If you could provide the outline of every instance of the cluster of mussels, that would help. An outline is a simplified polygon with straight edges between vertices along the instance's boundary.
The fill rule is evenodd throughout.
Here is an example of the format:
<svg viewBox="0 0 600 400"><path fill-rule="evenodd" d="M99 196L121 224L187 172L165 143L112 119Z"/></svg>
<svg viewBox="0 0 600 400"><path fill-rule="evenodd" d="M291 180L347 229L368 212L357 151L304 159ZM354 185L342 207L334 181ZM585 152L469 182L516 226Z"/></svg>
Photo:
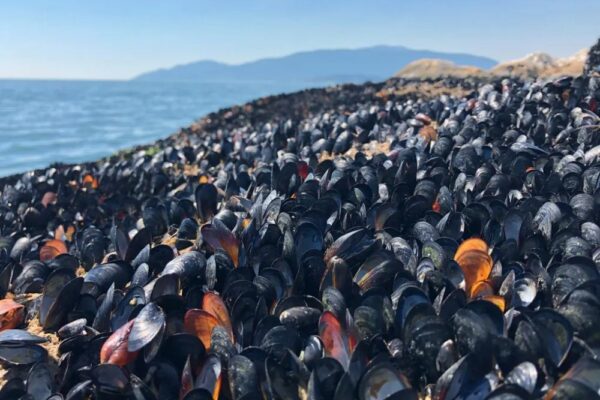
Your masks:
<svg viewBox="0 0 600 400"><path fill-rule="evenodd" d="M99 163L54 167L4 179L0 185L0 359L3 383L0 399L232 399L334 399L338 400L600 398L600 117L600 75L593 69L587 75L546 82L445 80L432 82L450 92L429 97L401 92L407 81L337 87L266 98L214 114L167 140Z"/></svg>

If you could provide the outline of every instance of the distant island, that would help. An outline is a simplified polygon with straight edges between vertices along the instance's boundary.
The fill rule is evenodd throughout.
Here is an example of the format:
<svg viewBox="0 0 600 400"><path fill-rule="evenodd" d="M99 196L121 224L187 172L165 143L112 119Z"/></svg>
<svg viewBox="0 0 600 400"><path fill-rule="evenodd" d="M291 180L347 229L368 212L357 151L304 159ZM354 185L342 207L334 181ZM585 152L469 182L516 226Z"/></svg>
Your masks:
<svg viewBox="0 0 600 400"><path fill-rule="evenodd" d="M227 82L252 81L275 81L292 80L304 82L328 82L332 83L378 81L386 79L411 62L422 59L440 59L459 65L469 65L483 69L488 69L496 65L498 61L485 57L461 53L451 53L412 49L400 46L375 46L356 49L330 49L301 52L281 57L267 58L235 65L212 61L199 61L144 73L133 79L143 81L214 81Z"/></svg>

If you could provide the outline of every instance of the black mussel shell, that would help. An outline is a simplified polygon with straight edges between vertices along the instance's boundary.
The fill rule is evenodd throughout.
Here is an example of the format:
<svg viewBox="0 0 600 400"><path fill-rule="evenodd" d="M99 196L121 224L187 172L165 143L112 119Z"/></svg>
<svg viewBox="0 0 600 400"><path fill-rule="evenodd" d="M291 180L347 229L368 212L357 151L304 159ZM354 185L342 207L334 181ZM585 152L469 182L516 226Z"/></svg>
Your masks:
<svg viewBox="0 0 600 400"><path fill-rule="evenodd" d="M27 366L47 361L48 352L42 347L36 344L28 344L23 346L10 346L4 345L0 346L0 362L14 366Z"/></svg>
<svg viewBox="0 0 600 400"><path fill-rule="evenodd" d="M139 350L147 345L158 335L165 329L165 322L166 318L164 313L161 308L154 303L148 303L140 312L135 319L134 323L129 335L128 342L128 352L134 352Z"/></svg>

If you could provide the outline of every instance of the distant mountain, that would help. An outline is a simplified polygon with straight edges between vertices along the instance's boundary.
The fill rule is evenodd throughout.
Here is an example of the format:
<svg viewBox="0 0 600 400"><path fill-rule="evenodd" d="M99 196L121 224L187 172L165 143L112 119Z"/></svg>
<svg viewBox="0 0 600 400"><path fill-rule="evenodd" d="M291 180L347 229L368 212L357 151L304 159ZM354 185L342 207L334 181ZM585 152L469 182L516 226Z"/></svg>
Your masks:
<svg viewBox="0 0 600 400"><path fill-rule="evenodd" d="M487 69L497 64L494 59L468 54L439 52L424 50L416 50L398 46L377 46L365 48L342 50L320 50L301 52L282 57L270 58L234 65L211 61L200 61L144 73L133 79L148 81L222 81L226 82L243 81L277 81L290 80L312 82L363 82L369 80L377 81L389 78L400 68L414 61L424 58L440 59L462 65L470 65L480 68Z"/></svg>

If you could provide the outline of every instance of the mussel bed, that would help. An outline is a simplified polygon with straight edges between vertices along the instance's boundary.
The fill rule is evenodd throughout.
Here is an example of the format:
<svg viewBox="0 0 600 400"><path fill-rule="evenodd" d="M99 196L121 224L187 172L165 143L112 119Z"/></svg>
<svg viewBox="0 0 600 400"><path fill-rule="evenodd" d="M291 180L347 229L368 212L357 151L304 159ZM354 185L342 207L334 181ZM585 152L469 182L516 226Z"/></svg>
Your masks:
<svg viewBox="0 0 600 400"><path fill-rule="evenodd" d="M600 399L600 68L588 65L584 76L547 80L451 78L421 81L398 79L361 85L344 85L269 97L207 115L197 123L164 140L93 163L57 166L0 179L0 363L3 376L0 399L234 399L532 399Z"/></svg>

